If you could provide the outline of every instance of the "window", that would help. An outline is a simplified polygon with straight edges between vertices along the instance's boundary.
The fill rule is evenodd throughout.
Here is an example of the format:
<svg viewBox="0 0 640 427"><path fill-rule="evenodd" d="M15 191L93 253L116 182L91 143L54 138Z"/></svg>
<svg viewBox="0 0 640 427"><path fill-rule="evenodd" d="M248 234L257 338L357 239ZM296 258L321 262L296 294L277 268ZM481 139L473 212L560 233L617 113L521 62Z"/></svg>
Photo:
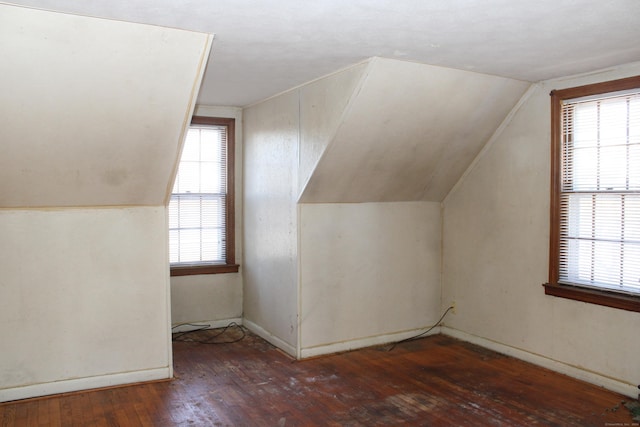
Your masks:
<svg viewBox="0 0 640 427"><path fill-rule="evenodd" d="M550 262L549 283L545 284L545 293L552 295L634 311L640 311L640 76L608 82L551 92L552 112L552 172Z"/></svg>
<svg viewBox="0 0 640 427"><path fill-rule="evenodd" d="M169 249L172 276L198 274L237 272L239 267L235 263L234 236L234 143L235 123L233 119L194 117L186 137L169 205Z"/></svg>

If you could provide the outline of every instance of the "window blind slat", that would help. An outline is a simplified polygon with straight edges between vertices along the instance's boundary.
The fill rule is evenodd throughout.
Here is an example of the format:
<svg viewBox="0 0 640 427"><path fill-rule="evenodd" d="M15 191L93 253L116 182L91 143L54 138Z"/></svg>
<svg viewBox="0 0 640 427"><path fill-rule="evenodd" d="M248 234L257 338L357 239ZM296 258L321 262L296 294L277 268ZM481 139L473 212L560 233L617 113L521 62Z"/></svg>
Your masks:
<svg viewBox="0 0 640 427"><path fill-rule="evenodd" d="M225 215L226 197L226 157L227 135L225 126L204 126L192 125L187 134L169 206L169 238L170 262L175 265L184 264L225 264L226 244L226 219Z"/></svg>
<svg viewBox="0 0 640 427"><path fill-rule="evenodd" d="M562 179L560 199L560 213L559 274L561 282L601 288L640 295L640 92L627 92L619 96L564 101L562 109Z"/></svg>

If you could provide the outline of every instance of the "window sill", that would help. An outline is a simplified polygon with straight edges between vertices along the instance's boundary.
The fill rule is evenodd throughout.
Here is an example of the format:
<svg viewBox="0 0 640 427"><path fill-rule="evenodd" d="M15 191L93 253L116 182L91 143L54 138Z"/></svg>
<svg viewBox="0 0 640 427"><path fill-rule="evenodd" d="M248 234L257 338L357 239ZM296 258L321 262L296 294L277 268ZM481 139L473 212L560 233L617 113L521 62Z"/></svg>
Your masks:
<svg viewBox="0 0 640 427"><path fill-rule="evenodd" d="M635 296L579 287L575 286L545 283L545 294L604 306L636 312L640 312L640 296Z"/></svg>
<svg viewBox="0 0 640 427"><path fill-rule="evenodd" d="M210 265L192 266L188 266L170 267L170 273L171 277L176 276L196 275L213 274L236 273L239 271L239 264L226 264L224 265Z"/></svg>

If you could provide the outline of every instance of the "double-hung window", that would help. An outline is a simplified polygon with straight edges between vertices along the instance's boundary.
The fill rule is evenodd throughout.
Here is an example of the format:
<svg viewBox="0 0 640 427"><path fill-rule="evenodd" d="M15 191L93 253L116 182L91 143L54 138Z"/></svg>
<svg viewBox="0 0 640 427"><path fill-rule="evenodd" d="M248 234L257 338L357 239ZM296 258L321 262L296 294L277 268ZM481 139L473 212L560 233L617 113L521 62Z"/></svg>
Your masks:
<svg viewBox="0 0 640 427"><path fill-rule="evenodd" d="M235 262L234 239L234 166L233 162L235 123L233 119L194 117L186 137L169 205L169 244L171 275L207 274L239 271Z"/></svg>
<svg viewBox="0 0 640 427"><path fill-rule="evenodd" d="M640 76L552 92L552 175L550 265L549 282L545 287L547 294L640 312Z"/></svg>

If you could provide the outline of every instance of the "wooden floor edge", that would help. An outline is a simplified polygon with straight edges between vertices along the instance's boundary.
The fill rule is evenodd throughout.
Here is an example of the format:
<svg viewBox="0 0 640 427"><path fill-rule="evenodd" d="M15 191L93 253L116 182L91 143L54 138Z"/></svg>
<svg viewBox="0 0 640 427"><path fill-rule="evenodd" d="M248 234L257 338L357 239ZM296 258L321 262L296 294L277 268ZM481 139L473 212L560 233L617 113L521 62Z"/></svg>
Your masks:
<svg viewBox="0 0 640 427"><path fill-rule="evenodd" d="M175 377L171 378L168 378L152 380L130 383L99 387L79 390L67 392L50 394L47 395L31 397L22 399L18 399L0 402L0 406L4 406L19 403L29 403L54 398L58 398L72 396L90 392L105 391L113 389L120 389L122 388L138 386L150 384L160 383L173 381Z"/></svg>
<svg viewBox="0 0 640 427"><path fill-rule="evenodd" d="M444 326L441 334L454 338L476 345L507 356L513 357L522 361L536 365L554 372L563 375L624 395L631 399L636 399L640 401L639 385L623 381L619 379L613 378L601 373L594 371L543 355L486 338L475 335L450 327Z"/></svg>

